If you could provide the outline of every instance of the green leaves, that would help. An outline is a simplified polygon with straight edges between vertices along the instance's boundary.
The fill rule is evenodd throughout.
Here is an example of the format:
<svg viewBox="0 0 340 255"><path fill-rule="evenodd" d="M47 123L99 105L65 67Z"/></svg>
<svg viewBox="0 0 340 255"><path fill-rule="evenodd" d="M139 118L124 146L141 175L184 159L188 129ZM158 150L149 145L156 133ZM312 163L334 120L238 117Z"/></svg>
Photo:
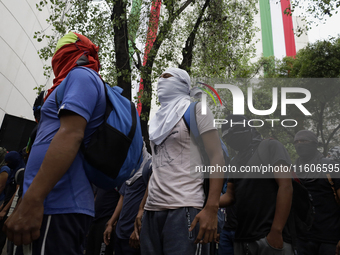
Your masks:
<svg viewBox="0 0 340 255"><path fill-rule="evenodd" d="M317 21L323 21L334 14L336 14L340 5L340 0L291 0L291 10L294 15L294 9L299 9L299 12L303 14L299 16L301 17L305 24L303 26L299 26L296 32L299 37L303 33L307 32L313 25L317 25Z"/></svg>
<svg viewBox="0 0 340 255"><path fill-rule="evenodd" d="M286 133L291 137L287 141L287 147L292 141L292 137L298 130L305 129L309 129L316 133L323 144L322 150L325 154L331 146L339 144L340 140L339 130L340 126L339 120L340 116L339 107L340 109L340 84L339 80L340 74L340 38L334 38L327 41L319 41L313 44L309 44L298 52L295 58L287 57L279 60L272 57L268 58L262 58L257 64L263 69L265 78L300 78L290 80L281 84L280 86L287 86L287 83L291 84L295 81L295 87L300 87L308 89L312 96L310 101L304 105L313 115L305 117L297 112L291 112L295 119L299 119L299 125L291 132L287 129L276 129L275 135L282 138ZM261 86L261 93L265 93L266 89ZM295 158L295 151L291 151L292 158ZM280 79L275 79L277 84ZM262 103L262 99L256 99Z"/></svg>
<svg viewBox="0 0 340 255"><path fill-rule="evenodd" d="M48 81L52 73L50 62L57 42L67 31L74 31L85 35L94 43L100 46L99 58L101 64L100 75L113 86L118 85L118 80L128 83L131 75L131 84L138 86L142 75L145 88L142 98L143 108L142 119L147 121L151 104L151 98L156 95L153 86L160 73L169 66L179 66L184 54L188 55L189 60L186 67L191 71L192 76L201 77L252 77L255 68L248 62L255 52L254 39L256 29L254 25L254 16L257 12L256 5L256 0L239 1L231 0L222 0L216 1L200 0L190 1L166 0L162 1L162 9L159 21L158 30L153 29L156 40L151 49L146 66L136 68L133 63L143 62L143 56L147 39L148 23L152 1L146 0L139 0L140 9L129 12L136 0L110 0L98 2L73 0L43 0L35 6L39 9L48 8L50 14L47 20L49 26L35 33L34 38L42 44L39 55L46 62L44 73ZM121 59L115 50L118 40L135 40L134 49L129 51L130 61ZM127 24L128 20L128 32L115 38L114 28L118 29ZM123 7L123 13L111 16L113 8L119 6ZM203 14L200 23L195 27L199 14ZM116 63L122 63L122 68L116 68ZM132 71L129 75L128 62L132 67ZM195 34L192 41L188 39L191 34ZM188 40L189 47L183 50Z"/></svg>

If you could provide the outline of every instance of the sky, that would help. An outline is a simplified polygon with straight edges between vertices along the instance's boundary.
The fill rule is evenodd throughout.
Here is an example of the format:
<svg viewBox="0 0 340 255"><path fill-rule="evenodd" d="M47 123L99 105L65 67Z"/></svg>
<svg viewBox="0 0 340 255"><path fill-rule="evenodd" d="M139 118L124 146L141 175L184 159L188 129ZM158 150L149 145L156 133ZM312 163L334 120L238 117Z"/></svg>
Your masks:
<svg viewBox="0 0 340 255"><path fill-rule="evenodd" d="M313 43L314 42L318 40L329 39L329 36L337 37L340 32L340 25L339 27L340 21L340 13L338 13L327 19L327 20L324 25L322 21L318 22L319 25L317 27L316 25L308 32L309 42Z"/></svg>
<svg viewBox="0 0 340 255"><path fill-rule="evenodd" d="M316 19L314 20L316 24L313 25L311 30L308 31L308 34L309 42L312 43L316 42L318 40L326 40L330 38L328 37L337 37L340 32L340 12L337 14L333 14L333 16L322 21ZM293 16L300 16L298 15L305 16L302 8L296 8L294 12ZM309 1L304 1L301 3L304 3L305 7L307 7Z"/></svg>

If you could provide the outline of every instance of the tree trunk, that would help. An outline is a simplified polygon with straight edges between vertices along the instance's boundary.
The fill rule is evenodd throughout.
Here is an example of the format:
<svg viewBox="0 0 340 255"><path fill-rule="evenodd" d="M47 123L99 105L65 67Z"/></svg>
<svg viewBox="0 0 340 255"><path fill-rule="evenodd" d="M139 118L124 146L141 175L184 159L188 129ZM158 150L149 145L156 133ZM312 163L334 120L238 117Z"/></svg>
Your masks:
<svg viewBox="0 0 340 255"><path fill-rule="evenodd" d="M171 29L172 24L174 20L178 17L193 0L187 0L176 12L171 14L168 20L160 27L159 32L149 53L148 58L144 67L142 68L141 77L142 78L144 87L143 92L146 96L143 100L143 104L141 114L141 123L142 133L149 150L150 149L149 144L148 121L151 107L152 91L152 84L151 77L153 64L156 57L159 49L164 40ZM169 5L167 6L168 10L173 9L174 2L170 1ZM166 1L164 4L167 5Z"/></svg>
<svg viewBox="0 0 340 255"><path fill-rule="evenodd" d="M117 81L118 86L123 89L122 95L131 100L131 71L129 50L128 41L127 17L126 14L126 2L123 0L117 0L114 5L111 18L114 22L113 21L114 35L114 41L116 57L116 68L118 76Z"/></svg>

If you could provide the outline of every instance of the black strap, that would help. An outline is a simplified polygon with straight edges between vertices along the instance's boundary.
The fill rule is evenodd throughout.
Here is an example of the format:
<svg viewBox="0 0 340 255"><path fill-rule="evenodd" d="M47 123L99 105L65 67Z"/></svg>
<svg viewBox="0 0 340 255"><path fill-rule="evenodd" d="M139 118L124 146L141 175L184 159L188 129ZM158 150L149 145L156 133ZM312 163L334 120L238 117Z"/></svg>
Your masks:
<svg viewBox="0 0 340 255"><path fill-rule="evenodd" d="M143 146L141 149L140 155L138 161L139 163L142 159L143 151Z"/></svg>
<svg viewBox="0 0 340 255"><path fill-rule="evenodd" d="M106 102L106 104L104 116L104 123L106 122L109 116L113 109L113 105L112 105L108 96L107 89L107 88L103 80L102 80L103 82L105 94Z"/></svg>
<svg viewBox="0 0 340 255"><path fill-rule="evenodd" d="M130 131L128 135L128 137L132 140L135 134L137 124L137 120L136 111L134 103L130 102L131 107L131 111L132 123Z"/></svg>
<svg viewBox="0 0 340 255"><path fill-rule="evenodd" d="M333 192L334 197L338 205L340 205L340 200L335 188L334 183L332 179L330 174L328 173L327 172L326 176ZM332 165L331 159L327 158L322 158L320 162L322 166L324 164L330 165L331 163Z"/></svg>

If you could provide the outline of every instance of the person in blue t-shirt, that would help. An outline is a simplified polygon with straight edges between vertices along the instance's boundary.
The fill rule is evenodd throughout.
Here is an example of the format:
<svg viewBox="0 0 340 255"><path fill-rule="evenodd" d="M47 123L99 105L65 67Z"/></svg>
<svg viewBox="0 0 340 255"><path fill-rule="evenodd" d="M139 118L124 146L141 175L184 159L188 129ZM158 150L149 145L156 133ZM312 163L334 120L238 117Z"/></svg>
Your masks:
<svg viewBox="0 0 340 255"><path fill-rule="evenodd" d="M115 211L110 219L107 223L107 226L103 235L106 246L111 242L110 237L115 225L116 226L115 254L118 255L137 255L141 254L139 245L139 241L135 235L134 230L134 224L139 208L141 202L144 196L148 183L149 178L152 172L151 161L151 155L148 153L144 143L143 154L143 161L139 169L134 176L125 182L124 182L119 191L121 196Z"/></svg>
<svg viewBox="0 0 340 255"><path fill-rule="evenodd" d="M1 203L0 210L0 229L2 229L5 221L6 220L6 216L7 210L4 210L6 206L5 200L6 196L6 189L8 186L10 182L10 178L12 170L6 165L5 165L1 167L0 172L0 199ZM0 254L6 242L6 235L1 230L0 235Z"/></svg>
<svg viewBox="0 0 340 255"><path fill-rule="evenodd" d="M6 179L5 185L5 189L3 191L1 197L3 194L3 200L4 200L2 205L0 208L0 220L6 219L5 216L6 216L11 204L14 197L14 195L15 191L16 193L17 185L15 181L15 176L18 170L22 168L25 168L25 164L23 159L19 152L13 151L11 151L6 154L4 161L5 159L6 166L2 167L0 171L3 178L2 181ZM4 241L0 241L0 248L4 246ZM0 236L4 235L1 231ZM1 228L3 224L0 224Z"/></svg>
<svg viewBox="0 0 340 255"><path fill-rule="evenodd" d="M15 176L19 169L24 169L25 165L24 161L20 153L16 151L9 151L5 156L4 160L6 164L1 170L5 169L8 174L4 192L4 201L0 209L0 229L2 229L5 222L7 218L7 214L9 210L15 195L18 186L15 180ZM2 232L0 234L0 252L5 245L6 241L6 234ZM7 247L11 247L10 242L8 242Z"/></svg>
<svg viewBox="0 0 340 255"><path fill-rule="evenodd" d="M32 243L32 254L83 254L85 237L94 215L94 196L91 184L86 176L83 164L84 159L79 149L82 143L86 146L97 127L103 122L106 102L103 83L99 83L91 73L84 69L76 66L84 66L98 72L100 67L98 56L99 47L95 45L86 37L77 33L70 32L59 40L52 61L52 66L55 76L52 88L48 90L44 103L41 109L41 117L36 138L32 147L24 175L23 196L21 203L5 224L4 228L9 239L17 245ZM61 83L66 84L61 104L57 106L55 98L56 90Z"/></svg>
<svg viewBox="0 0 340 255"><path fill-rule="evenodd" d="M0 202L1 208L4 201L5 195L5 189L6 185L8 182L8 178L11 174L11 169L7 166L5 165L0 168Z"/></svg>

